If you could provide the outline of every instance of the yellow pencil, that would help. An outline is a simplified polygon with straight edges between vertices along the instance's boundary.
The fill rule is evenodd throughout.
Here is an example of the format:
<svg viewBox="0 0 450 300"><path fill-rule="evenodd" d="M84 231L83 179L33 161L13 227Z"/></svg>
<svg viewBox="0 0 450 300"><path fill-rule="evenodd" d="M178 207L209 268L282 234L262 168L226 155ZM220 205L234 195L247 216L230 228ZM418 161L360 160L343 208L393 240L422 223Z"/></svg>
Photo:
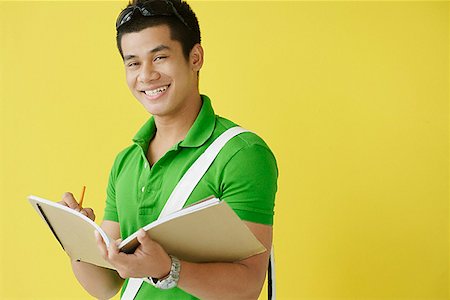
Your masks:
<svg viewBox="0 0 450 300"><path fill-rule="evenodd" d="M84 198L86 187L87 186L83 186L81 195L79 205L82 209L82 206Z"/></svg>

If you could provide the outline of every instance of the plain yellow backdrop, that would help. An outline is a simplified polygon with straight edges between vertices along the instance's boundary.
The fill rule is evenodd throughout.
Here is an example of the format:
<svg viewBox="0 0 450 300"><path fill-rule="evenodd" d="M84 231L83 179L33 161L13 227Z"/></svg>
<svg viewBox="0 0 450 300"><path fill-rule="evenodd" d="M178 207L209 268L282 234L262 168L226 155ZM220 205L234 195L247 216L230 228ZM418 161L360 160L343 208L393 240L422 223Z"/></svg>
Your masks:
<svg viewBox="0 0 450 300"><path fill-rule="evenodd" d="M278 299L449 299L449 2L220 2L190 1L200 20L205 51L205 65L201 72L201 91L211 97L216 112L260 134L272 148L277 158L280 172L274 231ZM116 153L131 143L131 138L148 116L127 89L120 57L115 47L114 19L127 2L87 2L0 2L0 299L89 299L72 275L67 257L26 200L27 194L35 194L58 201L65 190L80 194L82 185L87 185L85 204L96 209L98 221L102 219L107 177Z"/></svg>

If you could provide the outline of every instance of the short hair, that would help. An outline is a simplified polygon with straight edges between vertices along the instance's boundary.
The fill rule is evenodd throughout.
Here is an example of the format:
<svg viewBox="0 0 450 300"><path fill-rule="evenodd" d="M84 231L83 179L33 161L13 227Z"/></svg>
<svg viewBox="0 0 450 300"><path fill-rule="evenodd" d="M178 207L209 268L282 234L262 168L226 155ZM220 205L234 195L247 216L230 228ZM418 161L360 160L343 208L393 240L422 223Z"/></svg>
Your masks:
<svg viewBox="0 0 450 300"><path fill-rule="evenodd" d="M189 5L185 1L179 0L165 0L171 2L178 13L184 20L188 27L176 16L144 16L140 13L136 11L130 20L119 27L117 30L116 40L118 49L123 60L123 54L121 44L122 36L127 33L138 32L149 27L152 27L162 25L166 25L170 28L171 39L180 42L184 56L188 61L190 52L194 46L196 44L201 42L200 30L198 20L195 14ZM162 0L130 0L126 8L137 5Z"/></svg>

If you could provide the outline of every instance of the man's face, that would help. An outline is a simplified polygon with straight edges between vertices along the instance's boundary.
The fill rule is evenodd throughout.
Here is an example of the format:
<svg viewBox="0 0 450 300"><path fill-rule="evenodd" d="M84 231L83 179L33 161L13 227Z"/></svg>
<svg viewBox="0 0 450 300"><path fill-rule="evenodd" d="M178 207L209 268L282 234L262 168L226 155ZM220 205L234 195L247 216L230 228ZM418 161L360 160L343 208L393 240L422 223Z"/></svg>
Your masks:
<svg viewBox="0 0 450 300"><path fill-rule="evenodd" d="M159 25L161 26L150 27L138 32L128 33L122 36L121 44L122 48L126 73L127 83L132 94L141 102L148 112L157 117L162 117L182 115L184 110L188 109L192 104L196 95L198 95L197 82L197 73L198 69L191 58L187 61L183 54L181 44L177 41L171 40L170 35L170 28L166 25Z"/></svg>

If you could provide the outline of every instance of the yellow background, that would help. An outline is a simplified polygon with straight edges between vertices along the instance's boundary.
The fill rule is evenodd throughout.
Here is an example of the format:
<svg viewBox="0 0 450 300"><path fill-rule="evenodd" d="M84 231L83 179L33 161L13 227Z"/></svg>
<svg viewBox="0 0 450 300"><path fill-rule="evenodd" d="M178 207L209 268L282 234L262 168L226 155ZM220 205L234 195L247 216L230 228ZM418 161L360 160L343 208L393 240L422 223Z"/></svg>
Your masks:
<svg viewBox="0 0 450 300"><path fill-rule="evenodd" d="M201 91L212 98L215 111L260 134L272 148L278 160L280 175L276 206L275 233L278 299L449 299L449 37L449 2L206 2L190 1L202 25L205 64L201 74ZM115 47L114 20L126 2L0 2L0 299L89 299L73 277L67 257L26 200L28 193L58 200L65 190L79 195L82 185L87 185L85 203L96 210L99 221L102 217L107 176L116 153L129 144L133 135L148 116L127 90L121 59Z"/></svg>

